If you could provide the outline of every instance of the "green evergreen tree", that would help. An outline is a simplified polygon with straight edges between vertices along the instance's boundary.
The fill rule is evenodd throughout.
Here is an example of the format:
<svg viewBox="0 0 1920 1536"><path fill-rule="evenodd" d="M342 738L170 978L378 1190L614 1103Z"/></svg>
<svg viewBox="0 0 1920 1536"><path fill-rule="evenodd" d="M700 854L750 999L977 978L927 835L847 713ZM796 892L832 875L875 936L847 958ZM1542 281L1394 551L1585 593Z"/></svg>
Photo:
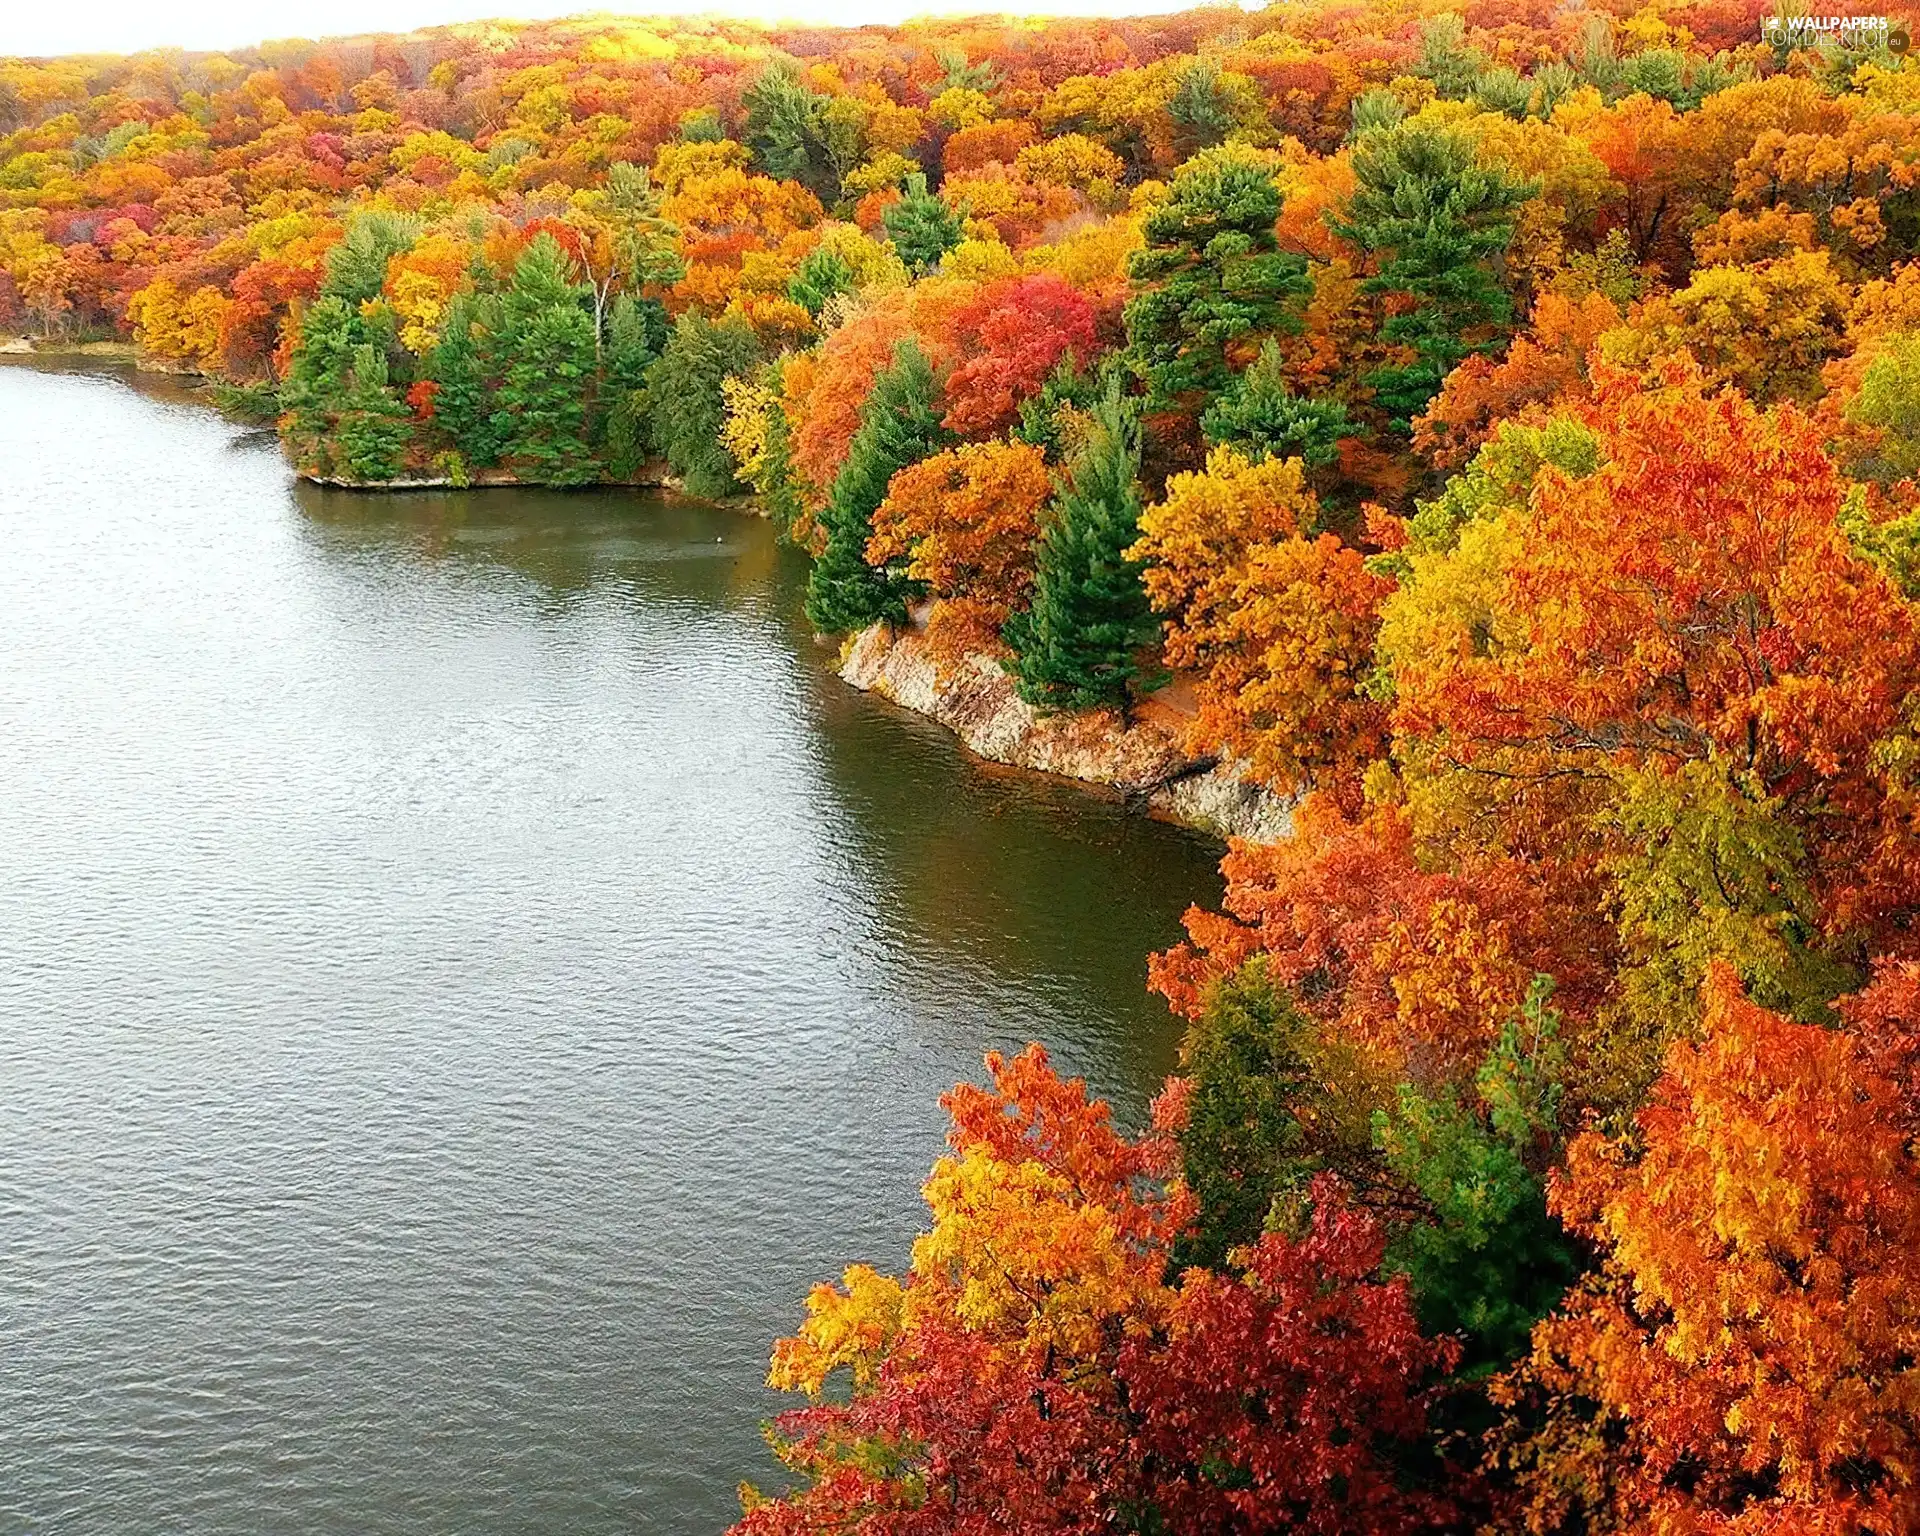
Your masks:
<svg viewBox="0 0 1920 1536"><path fill-rule="evenodd" d="M882 224L901 259L915 275L924 275L962 240L962 218L939 197L929 192L925 174L916 172L907 177L901 199L885 209Z"/></svg>
<svg viewBox="0 0 1920 1536"><path fill-rule="evenodd" d="M1477 78L1472 89L1472 101L1480 110L1501 113L1519 120L1526 117L1533 99L1533 85L1511 68L1500 67L1489 70Z"/></svg>
<svg viewBox="0 0 1920 1536"><path fill-rule="evenodd" d="M1103 385L1100 376L1105 367L1082 371L1070 355L1063 357L1037 393L1020 402L1018 423L1013 436L1044 451L1050 461L1058 462L1065 453L1064 424L1072 413L1087 413L1102 399Z"/></svg>
<svg viewBox="0 0 1920 1536"><path fill-rule="evenodd" d="M281 391L290 449L297 464L325 472L329 467L327 445L337 408L345 391L357 341L356 309L341 297L321 296L305 310Z"/></svg>
<svg viewBox="0 0 1920 1536"><path fill-rule="evenodd" d="M1183 1179L1200 1204L1193 1227L1175 1248L1174 1265L1224 1268L1231 1250L1258 1241L1276 1199L1301 1191L1323 1162L1307 1144L1300 1111L1323 1097L1310 1049L1315 1027L1284 990L1271 982L1263 960L1257 959L1215 985L1203 1016L1190 1026L1182 1048L1181 1074L1189 1083L1187 1120L1177 1136Z"/></svg>
<svg viewBox="0 0 1920 1536"><path fill-rule="evenodd" d="M1252 459L1299 457L1309 469L1325 468L1338 458L1338 441L1355 433L1342 402L1307 398L1293 394L1286 384L1278 345L1269 341L1256 362L1202 416L1202 428L1209 444L1230 446Z"/></svg>
<svg viewBox="0 0 1920 1536"><path fill-rule="evenodd" d="M1246 338L1299 329L1301 307L1310 290L1303 257L1279 250L1275 230L1283 199L1269 171L1242 159L1205 157L1177 175L1167 200L1148 215L1144 227L1145 248L1133 255L1129 269L1137 290L1124 311L1131 360L1147 385L1149 410L1199 413L1206 401L1226 390L1233 378L1228 349Z"/></svg>
<svg viewBox="0 0 1920 1536"><path fill-rule="evenodd" d="M760 170L775 179L798 181L826 203L838 196L839 181L828 139L828 109L832 98L808 89L792 65L783 60L767 67L746 91L741 99L747 113L745 137Z"/></svg>
<svg viewBox="0 0 1920 1536"><path fill-rule="evenodd" d="M1545 120L1550 119L1557 106L1580 87L1581 81L1579 74L1568 64L1558 61L1541 64L1529 78L1530 94L1529 115Z"/></svg>
<svg viewBox="0 0 1920 1536"><path fill-rule="evenodd" d="M1558 1037L1559 1016L1547 1006L1551 982L1538 977L1518 1017L1508 1019L1476 1078L1476 1104L1464 1104L1451 1092L1430 1096L1411 1084L1401 1084L1395 1108L1376 1114L1374 1135L1388 1170L1405 1182L1431 1213L1398 1232L1389 1248L1387 1267L1409 1275L1423 1326L1428 1332L1458 1335L1468 1342L1461 1369L1473 1376L1503 1368L1526 1348L1534 1323L1553 1309L1581 1268L1574 1245L1547 1209L1543 1175L1557 1143L1559 1087L1566 1052Z"/></svg>
<svg viewBox="0 0 1920 1536"><path fill-rule="evenodd" d="M1128 706L1131 685L1141 676L1140 653L1159 639L1160 623L1151 611L1141 578L1142 566L1124 553L1137 539L1141 501L1136 481L1138 452L1135 429L1116 391L1097 407L1087 438L1072 467L1069 485L1054 503L1038 544L1032 607L1010 619L1003 634L1014 653L1012 667L1020 695L1035 705L1055 709Z"/></svg>
<svg viewBox="0 0 1920 1536"><path fill-rule="evenodd" d="M1419 27L1420 55L1412 70L1414 76L1432 81L1438 96L1451 100L1464 100L1489 67L1489 60L1481 51L1466 43L1466 22L1459 14L1444 12L1422 22Z"/></svg>
<svg viewBox="0 0 1920 1536"><path fill-rule="evenodd" d="M384 211L368 211L350 218L343 238L327 252L321 294L356 306L378 299L384 288L390 258L411 249L418 237L421 223L413 217Z"/></svg>
<svg viewBox="0 0 1920 1536"><path fill-rule="evenodd" d="M681 118L679 135L682 142L691 143L709 143L722 141L727 137L725 126L717 110L712 107L702 107L687 111Z"/></svg>
<svg viewBox="0 0 1920 1536"><path fill-rule="evenodd" d="M1364 286L1370 292L1411 297L1412 307L1385 320L1383 338L1414 350L1415 363L1377 369L1369 380L1381 404L1402 428L1437 392L1449 371L1470 353L1490 348L1512 315L1511 301L1494 274L1492 262L1506 250L1514 230L1513 211L1536 190L1499 169L1479 166L1473 141L1465 134L1424 125L1405 124L1364 135L1355 145L1351 161L1359 185L1341 217L1328 221L1343 239L1385 260Z"/></svg>
<svg viewBox="0 0 1920 1536"><path fill-rule="evenodd" d="M657 299L621 294L614 299L609 314L602 366L604 384L613 391L645 389L648 372L663 351L671 325L664 305Z"/></svg>
<svg viewBox="0 0 1920 1536"><path fill-rule="evenodd" d="M948 89L970 89L991 95L1004 81L999 69L991 62L970 63L964 50L942 45L934 50L935 61L943 71L938 89L929 92L935 94Z"/></svg>
<svg viewBox="0 0 1920 1536"><path fill-rule="evenodd" d="M921 589L898 569L878 570L866 562L866 546L872 535L872 519L895 473L945 447L953 438L940 424L935 381L930 363L912 340L900 343L891 366L878 377L862 410L860 424L819 519L827 540L809 575L805 612L817 631L828 634L854 631L880 621L896 624L906 621L908 601Z"/></svg>
<svg viewBox="0 0 1920 1536"><path fill-rule="evenodd" d="M436 344L424 362L424 375L437 385L434 401L434 424L450 439L467 467L478 468L496 465L505 447L504 424L496 415L493 402L495 373L494 340L499 324L499 300L495 294L460 294L452 298Z"/></svg>
<svg viewBox="0 0 1920 1536"><path fill-rule="evenodd" d="M1614 20L1605 14L1588 13L1585 17L1568 52L1568 61L1575 69L1581 83L1594 86L1608 102L1622 94L1622 64L1618 56L1613 35ZM1777 66L1784 70L1788 64L1787 55L1777 54Z"/></svg>
<svg viewBox="0 0 1920 1536"><path fill-rule="evenodd" d="M372 413L381 419L391 415L380 398L391 397L387 360L395 346L391 314L381 306L363 307L337 294L323 294L306 310L279 398L286 412L288 443L298 465L322 474L344 474L359 478L391 478L392 473L367 475L346 461L352 457L376 465L385 458L356 427L356 449L350 455L338 439L344 413ZM400 416L411 421L405 405L394 398Z"/></svg>
<svg viewBox="0 0 1920 1536"><path fill-rule="evenodd" d="M622 294L614 299L609 312L598 395L601 411L595 434L604 460L614 475L627 479L636 473L650 450L651 398L648 383L651 369L665 347L669 325L664 307L658 300Z"/></svg>
<svg viewBox="0 0 1920 1536"><path fill-rule="evenodd" d="M806 309L809 315L817 319L830 299L854 288L854 273L844 258L830 249L816 247L802 259L787 287L788 298Z"/></svg>
<svg viewBox="0 0 1920 1536"><path fill-rule="evenodd" d="M736 464L720 439L726 411L721 387L727 377L753 373L766 359L752 324L734 315L714 321L691 311L679 318L648 378L654 444L693 496L716 498L740 493Z"/></svg>
<svg viewBox="0 0 1920 1536"><path fill-rule="evenodd" d="M1234 86L1245 87L1250 84L1244 76L1224 76L1216 61L1201 57L1183 71L1167 106L1168 116L1175 125L1175 150L1182 161L1223 143L1241 124ZM1256 101L1258 94L1246 92Z"/></svg>
<svg viewBox="0 0 1920 1536"><path fill-rule="evenodd" d="M1350 109L1352 126L1348 141L1356 140L1367 133L1395 126L1405 119L1408 110L1400 98L1384 87L1372 87L1354 98Z"/></svg>
<svg viewBox="0 0 1920 1536"><path fill-rule="evenodd" d="M343 468L354 478L363 481L386 481L400 475L414 437L414 421L406 404L389 385L384 352L369 343L355 348L335 419L334 434Z"/></svg>
<svg viewBox="0 0 1920 1536"><path fill-rule="evenodd" d="M502 454L524 479L552 485L582 484L599 474L586 434L591 390L596 372L596 346L585 286L572 279L566 255L550 236L541 235L517 261L511 285L499 301L497 342L501 378L492 400L493 427L502 445Z"/></svg>
<svg viewBox="0 0 1920 1536"><path fill-rule="evenodd" d="M243 380L209 379L207 387L219 410L231 417L256 427L272 427L284 410L279 388L270 377L261 379Z"/></svg>

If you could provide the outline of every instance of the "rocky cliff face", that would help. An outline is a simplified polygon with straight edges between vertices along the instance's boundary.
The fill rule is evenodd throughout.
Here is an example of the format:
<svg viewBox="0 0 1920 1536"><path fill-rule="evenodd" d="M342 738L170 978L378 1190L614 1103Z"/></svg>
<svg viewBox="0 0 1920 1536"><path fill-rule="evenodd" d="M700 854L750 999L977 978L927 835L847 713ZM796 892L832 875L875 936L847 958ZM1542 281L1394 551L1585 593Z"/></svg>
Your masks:
<svg viewBox="0 0 1920 1536"><path fill-rule="evenodd" d="M1232 762L1195 758L1182 748L1178 703L1171 698L1149 699L1126 728L1110 714L1041 715L1018 697L1011 680L994 659L975 655L941 673L917 630L894 631L878 624L852 639L839 668L843 680L936 720L955 732L970 751L988 760L1065 776L1119 791L1151 813L1225 837L1271 842L1291 834L1291 803L1263 787L1246 781Z"/></svg>

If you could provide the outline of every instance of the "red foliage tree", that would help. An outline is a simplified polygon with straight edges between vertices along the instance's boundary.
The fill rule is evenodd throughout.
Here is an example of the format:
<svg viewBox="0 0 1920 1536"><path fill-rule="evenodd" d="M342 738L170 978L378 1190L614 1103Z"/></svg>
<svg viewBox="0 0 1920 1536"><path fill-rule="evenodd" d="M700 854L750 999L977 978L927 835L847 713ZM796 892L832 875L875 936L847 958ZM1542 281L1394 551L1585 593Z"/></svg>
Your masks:
<svg viewBox="0 0 1920 1536"><path fill-rule="evenodd" d="M1092 357L1098 337L1093 304L1067 281L1048 272L996 280L953 316L955 348L963 360L948 380L946 427L966 435L989 435L1014 422L1020 402L1037 391L1063 359L1082 365Z"/></svg>
<svg viewBox="0 0 1920 1536"><path fill-rule="evenodd" d="M752 1497L735 1536L821 1536L825 1533L1096 1536L1126 1522L1239 1536L1281 1531L1402 1533L1437 1527L1443 1506L1401 1486L1393 1451L1426 1430L1430 1379L1454 1360L1453 1345L1421 1338L1404 1280L1376 1280L1385 1237L1328 1176L1314 1184L1312 1217L1300 1234L1267 1233L1232 1276L1196 1272L1167 1285L1168 1245L1190 1210L1181 1194L1142 1196L1168 1169L1164 1141L1126 1142L1079 1083L1062 1083L1036 1047L1010 1063L992 1057L993 1089L960 1089L948 1099L956 1157L935 1170L936 1231L916 1247L914 1276L900 1289L850 1271L848 1292L815 1294L808 1331L776 1354L775 1377L815 1391L833 1363L854 1366L851 1400L813 1403L776 1421L777 1443L806 1486L778 1500ZM950 1202L955 1178L977 1191L1025 1192L988 1222ZM1032 1320L1091 1306L1100 1323L1076 1345ZM1059 1236L1044 1255L1017 1252L1022 1235L1047 1230Z"/></svg>

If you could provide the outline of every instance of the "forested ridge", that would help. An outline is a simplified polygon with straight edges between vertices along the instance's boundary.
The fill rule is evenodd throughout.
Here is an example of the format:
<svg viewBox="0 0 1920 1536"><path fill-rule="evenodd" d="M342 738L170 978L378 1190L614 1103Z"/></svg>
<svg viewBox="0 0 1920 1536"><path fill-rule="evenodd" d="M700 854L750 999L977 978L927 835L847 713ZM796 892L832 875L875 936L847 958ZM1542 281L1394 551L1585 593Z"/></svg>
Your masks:
<svg viewBox="0 0 1920 1536"><path fill-rule="evenodd" d="M1920 1533L1920 80L1899 16L1841 38L1753 4L1474 0L1462 7L1306 1L1127 21L940 21L840 31L592 17L200 54L0 62L0 323L49 337L118 336L207 376L228 406L274 420L303 472L349 480L617 482L661 459L696 496L751 494L812 560L806 615L825 634L914 625L944 666L993 656L1039 710L1130 712L1170 682L1186 704L1187 745L1298 801L1290 839L1231 847L1223 911L1196 910L1149 980L1188 1025L1179 1067L1136 1136L1032 1048L947 1096L952 1128L905 1275L850 1267L774 1350L771 1381L806 1400L771 1426L781 1492L746 1491L740 1532L1493 1532L1761 1536Z"/></svg>

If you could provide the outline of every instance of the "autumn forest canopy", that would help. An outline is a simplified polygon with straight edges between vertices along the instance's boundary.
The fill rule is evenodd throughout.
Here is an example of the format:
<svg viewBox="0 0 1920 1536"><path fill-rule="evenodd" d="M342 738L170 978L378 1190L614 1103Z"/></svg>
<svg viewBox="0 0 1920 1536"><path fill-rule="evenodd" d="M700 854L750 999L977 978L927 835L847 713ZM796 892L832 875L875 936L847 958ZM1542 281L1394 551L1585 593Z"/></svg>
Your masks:
<svg viewBox="0 0 1920 1536"><path fill-rule="evenodd" d="M1839 35L1745 0L1472 0L1463 7L1301 0L1129 21L937 21L835 32L602 17L194 54L0 61L0 325L46 339L125 338L277 429L304 474L347 482L651 483L755 501L812 560L806 615L823 635L912 627L948 669L991 657L1037 710L1130 716L1152 694L1180 696L1188 747L1297 802L1289 839L1232 846L1224 901L1149 969L1187 1036L1149 1127L1130 1135L1034 1047L949 1095L950 1146L924 1187L930 1218L901 1276L857 1265L815 1291L771 1378L804 1401L773 1424L769 1492L746 1491L741 1533L1492 1532L1761 1536L1920 1534L1920 73L1892 22Z"/></svg>

